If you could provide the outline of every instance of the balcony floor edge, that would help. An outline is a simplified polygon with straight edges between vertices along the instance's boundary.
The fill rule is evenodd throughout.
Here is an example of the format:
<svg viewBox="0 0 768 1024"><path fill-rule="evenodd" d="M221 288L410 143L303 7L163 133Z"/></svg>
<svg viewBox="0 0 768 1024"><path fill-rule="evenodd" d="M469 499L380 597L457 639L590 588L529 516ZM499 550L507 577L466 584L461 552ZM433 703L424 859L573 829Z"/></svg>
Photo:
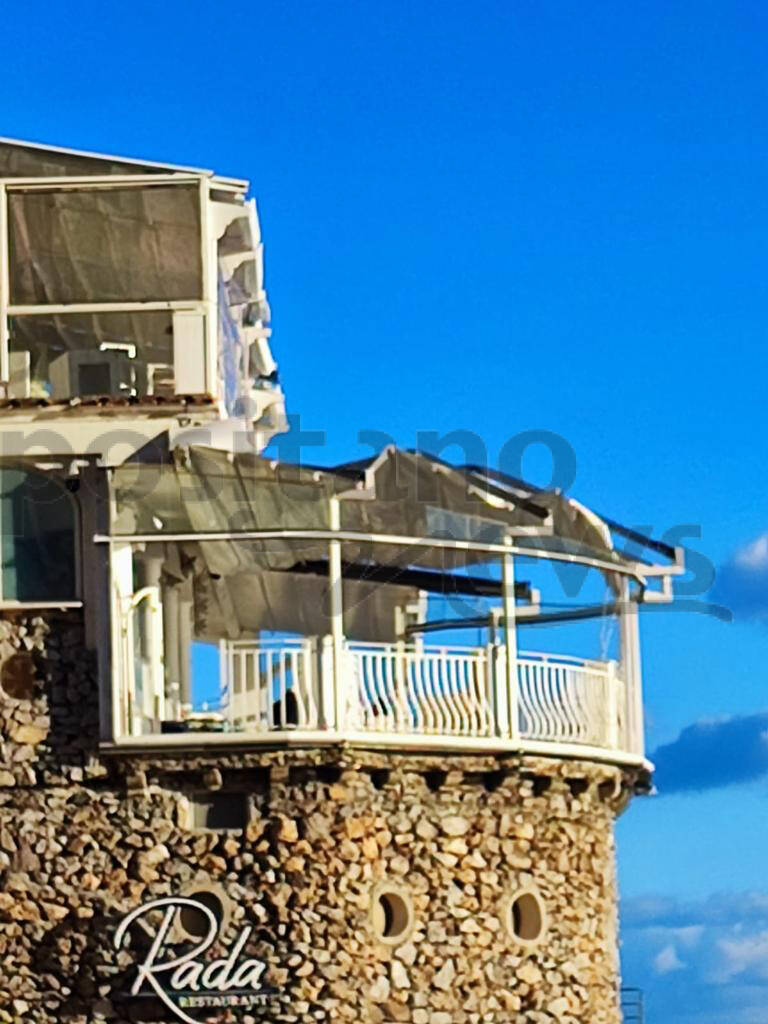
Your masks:
<svg viewBox="0 0 768 1024"><path fill-rule="evenodd" d="M497 738L481 738L435 735L406 736L388 733L375 733L286 730L266 733L226 733L206 735L204 739L196 739L188 733L157 736L128 737L119 741L105 741L100 744L101 754L114 756L142 754L209 754L216 750L227 751L260 749L333 748L362 749L432 755L439 754L512 755L550 757L556 759L584 760L652 771L655 766L642 755L585 744L524 740L514 741Z"/></svg>

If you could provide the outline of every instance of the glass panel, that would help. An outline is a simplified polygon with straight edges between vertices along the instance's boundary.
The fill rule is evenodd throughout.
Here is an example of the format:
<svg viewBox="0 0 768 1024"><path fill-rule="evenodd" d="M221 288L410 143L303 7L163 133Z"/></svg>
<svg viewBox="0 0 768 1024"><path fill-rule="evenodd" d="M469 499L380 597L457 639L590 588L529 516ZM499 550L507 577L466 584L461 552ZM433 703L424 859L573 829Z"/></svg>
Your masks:
<svg viewBox="0 0 768 1024"><path fill-rule="evenodd" d="M11 396L18 398L42 398L59 401L77 397L108 396L116 397L157 396L172 397L175 392L173 361L173 322L171 313L161 312L41 315L10 318Z"/></svg>
<svg viewBox="0 0 768 1024"><path fill-rule="evenodd" d="M0 473L0 520L2 524L2 591L4 600L35 601L76 600L75 548L75 511L72 499L58 482L42 474L4 468Z"/></svg>
<svg viewBox="0 0 768 1024"><path fill-rule="evenodd" d="M97 190L9 193L10 270L11 304L23 305L78 303L186 300L202 298L202 269L199 191L195 186L157 186Z"/></svg>

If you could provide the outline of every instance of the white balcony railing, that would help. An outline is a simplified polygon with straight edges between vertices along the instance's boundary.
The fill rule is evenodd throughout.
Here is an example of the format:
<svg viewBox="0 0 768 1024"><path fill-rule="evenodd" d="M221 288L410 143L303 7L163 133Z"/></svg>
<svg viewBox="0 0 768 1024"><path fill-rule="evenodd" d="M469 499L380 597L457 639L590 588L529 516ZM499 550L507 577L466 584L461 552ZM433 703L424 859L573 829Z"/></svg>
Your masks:
<svg viewBox="0 0 768 1024"><path fill-rule="evenodd" d="M627 690L615 662L589 661L567 656L521 653L514 659L512 685L508 685L505 647L443 647L344 642L336 672L331 638L272 642L228 641L221 646L222 709L231 730L241 733L330 732L345 736L411 737L413 747L428 737L433 748L437 737L460 738L463 745L503 747L518 743L593 747L611 751L641 754L628 726Z"/></svg>
<svg viewBox="0 0 768 1024"><path fill-rule="evenodd" d="M626 696L624 684L617 672L616 662L588 661L566 656L524 653L517 661L518 703L521 735L531 738L566 743L581 743L616 748L624 737L625 707Z"/></svg>
<svg viewBox="0 0 768 1024"><path fill-rule="evenodd" d="M321 720L318 702L319 682L314 662L315 645L310 639L293 642L224 642L221 647L222 709L236 729L250 731L273 730L284 728L317 729Z"/></svg>
<svg viewBox="0 0 768 1024"><path fill-rule="evenodd" d="M485 737L493 735L492 692L488 651L482 648L442 647L412 648L394 645L349 644L345 652L345 674L347 678L348 716L353 727L364 731Z"/></svg>

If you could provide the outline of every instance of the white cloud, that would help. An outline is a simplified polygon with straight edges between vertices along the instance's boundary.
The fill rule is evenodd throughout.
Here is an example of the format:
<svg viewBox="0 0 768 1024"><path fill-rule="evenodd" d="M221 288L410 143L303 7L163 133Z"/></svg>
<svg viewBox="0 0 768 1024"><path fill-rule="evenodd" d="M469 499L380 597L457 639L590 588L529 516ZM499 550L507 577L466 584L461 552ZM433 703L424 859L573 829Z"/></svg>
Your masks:
<svg viewBox="0 0 768 1024"><path fill-rule="evenodd" d="M669 944L659 951L653 961L653 966L656 973L662 975L685 968L686 964L681 961L673 944Z"/></svg>
<svg viewBox="0 0 768 1024"><path fill-rule="evenodd" d="M759 933L736 938L724 937L717 940L717 946L722 956L722 963L719 971L716 971L714 980L721 984L729 981L733 978L746 973L758 979L768 981L768 929Z"/></svg>
<svg viewBox="0 0 768 1024"><path fill-rule="evenodd" d="M750 543L737 550L717 571L712 594L713 598L724 605L739 617L763 622L768 621L768 533L763 533Z"/></svg>
<svg viewBox="0 0 768 1024"><path fill-rule="evenodd" d="M646 931L666 929L666 934L676 936L675 941L680 942L682 933L694 926L699 929L699 937L703 926L731 926L735 928L754 920L762 928L764 922L768 923L768 890L748 890L740 892L729 891L713 893L704 900L683 902L676 898L653 894L637 897L622 903L622 920L628 927Z"/></svg>
<svg viewBox="0 0 768 1024"><path fill-rule="evenodd" d="M738 550L733 557L733 563L745 569L759 572L768 568L768 533L765 533L749 544Z"/></svg>
<svg viewBox="0 0 768 1024"><path fill-rule="evenodd" d="M622 906L622 972L624 985L641 987L645 994L648 1020L662 1024L768 1024L768 891L720 892L698 902L652 895L629 901Z"/></svg>
<svg viewBox="0 0 768 1024"><path fill-rule="evenodd" d="M691 925L674 930L677 943L686 948L693 948L698 945L704 933L704 927L701 925Z"/></svg>

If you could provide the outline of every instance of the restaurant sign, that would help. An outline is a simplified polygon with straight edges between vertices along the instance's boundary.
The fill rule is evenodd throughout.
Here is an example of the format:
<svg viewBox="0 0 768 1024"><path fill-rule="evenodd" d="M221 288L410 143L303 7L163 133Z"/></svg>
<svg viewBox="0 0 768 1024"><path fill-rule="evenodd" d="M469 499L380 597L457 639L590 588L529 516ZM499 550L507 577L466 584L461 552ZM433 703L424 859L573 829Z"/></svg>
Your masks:
<svg viewBox="0 0 768 1024"><path fill-rule="evenodd" d="M267 964L260 960L243 957L243 951L253 929L245 925L226 956L216 959L205 957L219 934L219 923L211 908L191 897L164 897L147 903L129 913L120 923L114 936L114 945L118 951L124 947L130 926L139 921L150 931L151 943L142 963L138 964L136 976L130 991L132 997L150 996L161 1000L184 1024L200 1024L201 1018L190 1016L186 1010L210 1010L262 1006L277 995L275 991L262 983ZM191 948L171 946L169 936L177 915L184 908L190 908L202 915L207 923L207 933ZM155 931L149 921L150 916L155 923ZM210 1020L210 1012L203 1019Z"/></svg>

